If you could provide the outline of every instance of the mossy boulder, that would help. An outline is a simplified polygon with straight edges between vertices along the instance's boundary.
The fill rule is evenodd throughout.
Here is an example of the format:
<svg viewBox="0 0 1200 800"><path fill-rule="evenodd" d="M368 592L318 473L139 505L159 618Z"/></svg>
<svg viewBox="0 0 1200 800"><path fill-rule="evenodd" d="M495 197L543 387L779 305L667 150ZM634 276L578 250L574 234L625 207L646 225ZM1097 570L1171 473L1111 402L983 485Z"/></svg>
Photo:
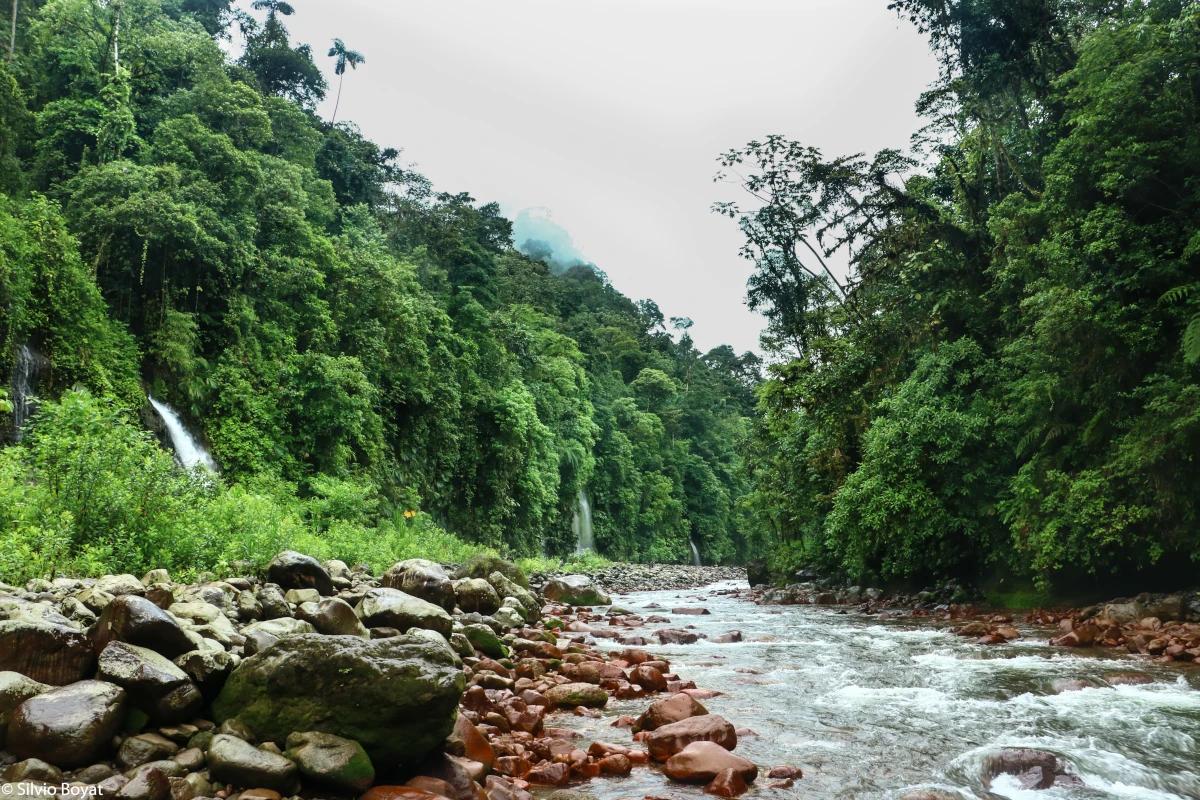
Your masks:
<svg viewBox="0 0 1200 800"><path fill-rule="evenodd" d="M381 771L415 765L444 740L452 728L465 683L460 660L441 637L421 632L371 641L354 636L303 635L283 639L235 668L212 707L217 722L237 719L261 739L285 742L292 733L323 732L358 741Z"/></svg>
<svg viewBox="0 0 1200 800"><path fill-rule="evenodd" d="M571 708L580 706L602 708L607 704L609 697L608 693L598 685L580 682L556 685L551 687L545 692L545 696L553 706L561 708Z"/></svg>
<svg viewBox="0 0 1200 800"><path fill-rule="evenodd" d="M497 635L489 626L477 623L464 625L462 632L476 650L492 658L503 658L509 656L508 649Z"/></svg>
<svg viewBox="0 0 1200 800"><path fill-rule="evenodd" d="M368 755L358 742L322 732L303 732L290 735L287 742L286 756L297 764L302 775L325 785L350 792L363 792L374 782L375 771Z"/></svg>
<svg viewBox="0 0 1200 800"><path fill-rule="evenodd" d="M476 555L467 561L459 570L456 577L461 578L479 578L488 579L493 572L499 572L520 586L527 589L529 585L528 578L520 567L511 562L496 556L482 555Z"/></svg>
<svg viewBox="0 0 1200 800"><path fill-rule="evenodd" d="M543 594L548 600L572 606L598 606L611 604L611 597L587 575L564 575L553 578L547 582L543 590Z"/></svg>

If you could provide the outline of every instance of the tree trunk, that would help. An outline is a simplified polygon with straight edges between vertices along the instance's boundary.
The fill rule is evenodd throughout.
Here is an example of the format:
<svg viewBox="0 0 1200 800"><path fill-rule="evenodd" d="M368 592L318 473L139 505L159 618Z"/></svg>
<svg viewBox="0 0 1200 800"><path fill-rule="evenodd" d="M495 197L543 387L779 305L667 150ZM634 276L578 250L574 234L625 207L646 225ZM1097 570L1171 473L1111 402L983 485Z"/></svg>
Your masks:
<svg viewBox="0 0 1200 800"><path fill-rule="evenodd" d="M335 124L339 106L340 106L340 100L344 79L344 71L339 77L339 81L338 90L335 102L335 107L332 114L331 125Z"/></svg>

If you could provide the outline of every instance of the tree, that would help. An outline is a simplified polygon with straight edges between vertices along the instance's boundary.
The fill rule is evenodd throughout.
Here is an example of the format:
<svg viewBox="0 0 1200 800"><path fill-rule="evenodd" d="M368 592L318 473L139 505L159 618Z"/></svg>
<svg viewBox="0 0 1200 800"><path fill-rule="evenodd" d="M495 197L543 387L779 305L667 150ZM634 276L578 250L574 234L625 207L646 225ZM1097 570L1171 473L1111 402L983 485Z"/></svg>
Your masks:
<svg viewBox="0 0 1200 800"><path fill-rule="evenodd" d="M340 38L335 38L327 56L336 58L335 73L339 78L337 96L330 124L336 123L337 114L346 70L348 65L351 69L356 69L358 65L365 63L365 57L359 52L348 49Z"/></svg>

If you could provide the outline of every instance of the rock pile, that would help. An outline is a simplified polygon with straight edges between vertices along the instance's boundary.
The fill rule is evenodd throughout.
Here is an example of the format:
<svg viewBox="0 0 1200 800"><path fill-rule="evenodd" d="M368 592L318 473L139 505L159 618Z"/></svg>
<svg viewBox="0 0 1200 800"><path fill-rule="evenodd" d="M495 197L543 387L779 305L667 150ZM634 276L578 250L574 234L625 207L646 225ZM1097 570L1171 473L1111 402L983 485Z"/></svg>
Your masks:
<svg viewBox="0 0 1200 800"><path fill-rule="evenodd" d="M619 563L589 573L589 577L609 592L620 594L643 591L678 590L696 588L723 581L747 581L747 574L745 568L730 566L700 566L684 565ZM532 584L540 585L559 576L536 574L531 577Z"/></svg>
<svg viewBox="0 0 1200 800"><path fill-rule="evenodd" d="M284 797L362 796L370 800L531 800L530 787L554 787L657 765L670 780L704 784L710 792L728 798L744 792L759 774L755 765L732 753L738 743L733 725L699 704L709 694L672 672L669 663L641 649L649 640L637 631L649 621L615 608L597 611L610 600L594 580L564 575L546 583L546 600L531 591L519 568L498 559L478 558L456 572L420 558L398 563L376 580L367 570L284 551L272 561L264 576L179 584L162 570L90 580L34 580L22 589L0 585L0 789L28 797L40 787L69 785L121 800L280 800ZM553 713L596 715L611 699L657 698L640 718L620 721L634 736L627 743L585 742L552 724ZM694 631L664 628L653 632L660 641L695 641ZM624 646L605 656L592 646L598 637ZM772 773L785 786L800 772L782 767Z"/></svg>
<svg viewBox="0 0 1200 800"><path fill-rule="evenodd" d="M1050 641L1054 645L1072 647L1098 647L1125 648L1128 652L1151 656L1166 662L1200 662L1200 594L1149 595L1143 594L1131 599L1122 599L1076 611L1054 614L1040 611L1030 615L1041 623L1057 623L1060 633Z"/></svg>

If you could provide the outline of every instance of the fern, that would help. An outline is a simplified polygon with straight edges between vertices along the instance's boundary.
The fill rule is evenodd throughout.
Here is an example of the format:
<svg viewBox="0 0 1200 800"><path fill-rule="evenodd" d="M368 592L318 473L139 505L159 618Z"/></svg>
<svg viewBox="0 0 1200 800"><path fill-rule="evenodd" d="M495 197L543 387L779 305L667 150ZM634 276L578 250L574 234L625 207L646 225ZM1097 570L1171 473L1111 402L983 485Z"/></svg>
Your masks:
<svg viewBox="0 0 1200 800"><path fill-rule="evenodd" d="M1181 302L1185 300L1200 289L1200 283L1194 283L1177 286L1164 293L1160 299L1160 302L1170 304Z"/></svg>
<svg viewBox="0 0 1200 800"><path fill-rule="evenodd" d="M1200 312L1192 317L1184 333L1182 343L1184 356L1188 363L1195 363L1200 360Z"/></svg>

